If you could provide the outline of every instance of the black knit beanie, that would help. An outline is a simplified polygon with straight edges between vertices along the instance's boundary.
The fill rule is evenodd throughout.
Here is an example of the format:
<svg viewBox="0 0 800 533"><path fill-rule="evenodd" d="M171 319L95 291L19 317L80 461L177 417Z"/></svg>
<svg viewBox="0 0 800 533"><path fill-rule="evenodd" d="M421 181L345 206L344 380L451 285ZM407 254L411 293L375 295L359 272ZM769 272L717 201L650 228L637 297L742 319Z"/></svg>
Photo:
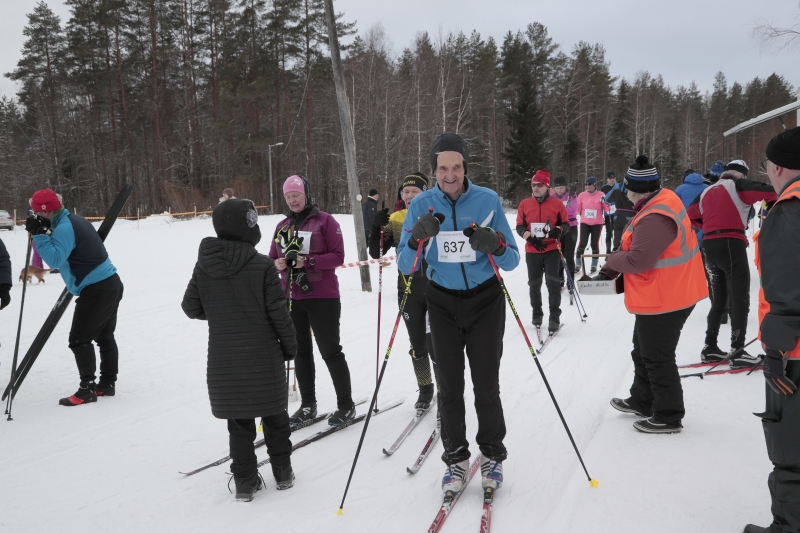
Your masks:
<svg viewBox="0 0 800 533"><path fill-rule="evenodd" d="M432 172L435 174L437 163L438 154L443 152L452 151L462 154L465 176L468 172L469 152L466 142L458 135L454 133L444 133L434 141L430 151L430 159Z"/></svg>
<svg viewBox="0 0 800 533"><path fill-rule="evenodd" d="M261 233L258 224L258 215L253 202L250 200L233 198L218 204L214 209L212 215L213 226L219 239L236 240L248 242L254 246L258 244L261 239Z"/></svg>
<svg viewBox="0 0 800 533"><path fill-rule="evenodd" d="M789 169L800 169L800 127L797 127L784 131L770 140L766 148L766 155L769 160L778 166Z"/></svg>
<svg viewBox="0 0 800 533"><path fill-rule="evenodd" d="M553 187L563 186L566 187L567 185L567 181L565 177L563 176L559 176L553 179Z"/></svg>
<svg viewBox="0 0 800 533"><path fill-rule="evenodd" d="M428 184L427 177L421 172L414 172L404 177L402 183L400 190L407 186L411 186L419 188L422 191L426 191L428 188Z"/></svg>
<svg viewBox="0 0 800 533"><path fill-rule="evenodd" d="M649 163L649 158L645 155L639 155L636 160L628 169L624 179L624 183L628 190L635 192L642 193L654 192L660 188L660 180L656 168Z"/></svg>

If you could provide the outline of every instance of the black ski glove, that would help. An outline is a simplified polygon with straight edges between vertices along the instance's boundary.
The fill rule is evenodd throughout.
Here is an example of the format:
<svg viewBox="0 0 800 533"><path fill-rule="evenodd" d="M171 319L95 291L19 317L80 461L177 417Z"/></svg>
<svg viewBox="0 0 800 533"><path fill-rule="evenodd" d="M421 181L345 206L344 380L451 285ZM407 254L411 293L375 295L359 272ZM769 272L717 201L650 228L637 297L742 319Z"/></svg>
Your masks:
<svg viewBox="0 0 800 533"><path fill-rule="evenodd" d="M549 232L547 236L548 238L557 240L561 237L563 230L564 229L560 226L554 226Z"/></svg>
<svg viewBox="0 0 800 533"><path fill-rule="evenodd" d="M389 214L389 208L384 208L384 209L377 211L373 221L373 227L379 231L381 227L388 225L390 215Z"/></svg>
<svg viewBox="0 0 800 533"><path fill-rule="evenodd" d="M417 250L419 242L425 239L436 236L439 232L441 223L445 221L445 216L440 213L427 213L419 218L415 223L412 229L412 237L408 243L411 248Z"/></svg>
<svg viewBox="0 0 800 533"><path fill-rule="evenodd" d="M506 246L504 237L501 233L497 232L490 227L479 227L473 223L470 227L466 228L463 232L469 239L470 244L473 250L486 254L490 254L499 256L505 253Z"/></svg>
<svg viewBox="0 0 800 533"><path fill-rule="evenodd" d="M8 306L11 300L10 293L11 285L5 284L0 285L0 310L1 310Z"/></svg>
<svg viewBox="0 0 800 533"><path fill-rule="evenodd" d="M31 214L26 220L26 230L33 235L48 235L52 232L51 227L51 221L48 219L37 215Z"/></svg>
<svg viewBox="0 0 800 533"><path fill-rule="evenodd" d="M591 278L592 281L605 281L613 279L610 277L605 273L601 271L601 272L594 277Z"/></svg>
<svg viewBox="0 0 800 533"><path fill-rule="evenodd" d="M785 396L792 395L797 389L796 385L785 375L786 359L782 352L769 348L765 348L765 356L763 364L763 374L767 383L774 392L781 394Z"/></svg>
<svg viewBox="0 0 800 533"><path fill-rule="evenodd" d="M288 242L284 252L287 266L290 268L294 268L297 262L298 254L302 247L303 237L295 237Z"/></svg>
<svg viewBox="0 0 800 533"><path fill-rule="evenodd" d="M538 251L541 252L545 250L547 246L546 245L541 238L531 235L525 240L529 243Z"/></svg>

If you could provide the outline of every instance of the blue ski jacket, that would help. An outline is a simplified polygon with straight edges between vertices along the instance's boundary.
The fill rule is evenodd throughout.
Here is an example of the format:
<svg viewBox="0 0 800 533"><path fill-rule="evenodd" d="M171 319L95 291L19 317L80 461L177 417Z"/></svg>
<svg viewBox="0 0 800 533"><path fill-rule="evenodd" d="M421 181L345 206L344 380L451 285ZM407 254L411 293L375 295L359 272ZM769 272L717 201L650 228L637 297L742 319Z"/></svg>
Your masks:
<svg viewBox="0 0 800 533"><path fill-rule="evenodd" d="M53 230L50 235L33 235L37 250L47 264L58 269L69 291L74 295L79 296L83 288L111 277L117 272L109 258L102 240L90 222L82 217L70 213L66 208L61 208L51 220Z"/></svg>
<svg viewBox="0 0 800 533"><path fill-rule="evenodd" d="M465 177L466 191L454 202L437 186L420 194L413 199L404 222L402 235L398 248L398 268L406 275L410 274L416 253L408 244L414 223L432 207L434 213L442 213L446 220L441 224L440 231L464 231L473 221L480 226L487 226L502 234L507 244L504 254L494 257L497 267L509 272L518 266L520 258L518 247L498 195L490 189L473 184L469 179ZM476 261L457 263L439 261L437 236L428 241L422 253L428 265L426 273L427 278L442 287L453 290L466 290L475 288L495 275L490 262L484 253L476 252Z"/></svg>

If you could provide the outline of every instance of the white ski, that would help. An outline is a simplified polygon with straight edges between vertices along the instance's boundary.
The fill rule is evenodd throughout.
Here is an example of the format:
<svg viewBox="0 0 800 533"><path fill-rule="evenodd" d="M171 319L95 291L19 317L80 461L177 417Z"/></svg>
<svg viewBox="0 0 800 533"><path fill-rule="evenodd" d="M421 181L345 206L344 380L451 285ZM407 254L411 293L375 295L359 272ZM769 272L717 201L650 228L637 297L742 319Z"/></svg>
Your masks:
<svg viewBox="0 0 800 533"><path fill-rule="evenodd" d="M541 345L537 351L539 353L540 353L544 350L555 335L559 332L562 327L563 329L563 324L560 324L558 330L553 333L548 335L548 336L541 344Z"/></svg>
<svg viewBox="0 0 800 533"><path fill-rule="evenodd" d="M414 464L406 469L409 474L416 474L419 470L426 459L430 454L440 436L441 429L439 424L437 422L437 427L433 431Z"/></svg>
<svg viewBox="0 0 800 533"><path fill-rule="evenodd" d="M435 394L428 408L424 410L418 410L416 414L396 440L388 449L384 448L382 452L386 455L392 455L397 450L407 437L419 423L422 419L431 409L435 404L437 398Z"/></svg>

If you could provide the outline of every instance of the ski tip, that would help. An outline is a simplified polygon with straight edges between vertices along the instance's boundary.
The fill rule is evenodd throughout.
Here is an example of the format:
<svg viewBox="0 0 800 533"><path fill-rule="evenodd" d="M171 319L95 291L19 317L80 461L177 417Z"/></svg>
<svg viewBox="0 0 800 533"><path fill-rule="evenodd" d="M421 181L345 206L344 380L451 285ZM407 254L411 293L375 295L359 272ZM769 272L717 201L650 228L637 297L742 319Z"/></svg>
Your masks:
<svg viewBox="0 0 800 533"><path fill-rule="evenodd" d="M415 474L415 470L414 472L410 467L406 467L408 468L406 469L408 474L413 474L411 475Z"/></svg>
<svg viewBox="0 0 800 533"><path fill-rule="evenodd" d="M384 454L388 456L391 455L384 447L383 451L383 455Z"/></svg>
<svg viewBox="0 0 800 533"><path fill-rule="evenodd" d="M599 482L595 479L590 479L590 483L589 481L590 487L595 488L599 487Z"/></svg>
<svg viewBox="0 0 800 533"><path fill-rule="evenodd" d="M336 515L342 515L343 513L343 508L341 507L336 510Z"/></svg>

